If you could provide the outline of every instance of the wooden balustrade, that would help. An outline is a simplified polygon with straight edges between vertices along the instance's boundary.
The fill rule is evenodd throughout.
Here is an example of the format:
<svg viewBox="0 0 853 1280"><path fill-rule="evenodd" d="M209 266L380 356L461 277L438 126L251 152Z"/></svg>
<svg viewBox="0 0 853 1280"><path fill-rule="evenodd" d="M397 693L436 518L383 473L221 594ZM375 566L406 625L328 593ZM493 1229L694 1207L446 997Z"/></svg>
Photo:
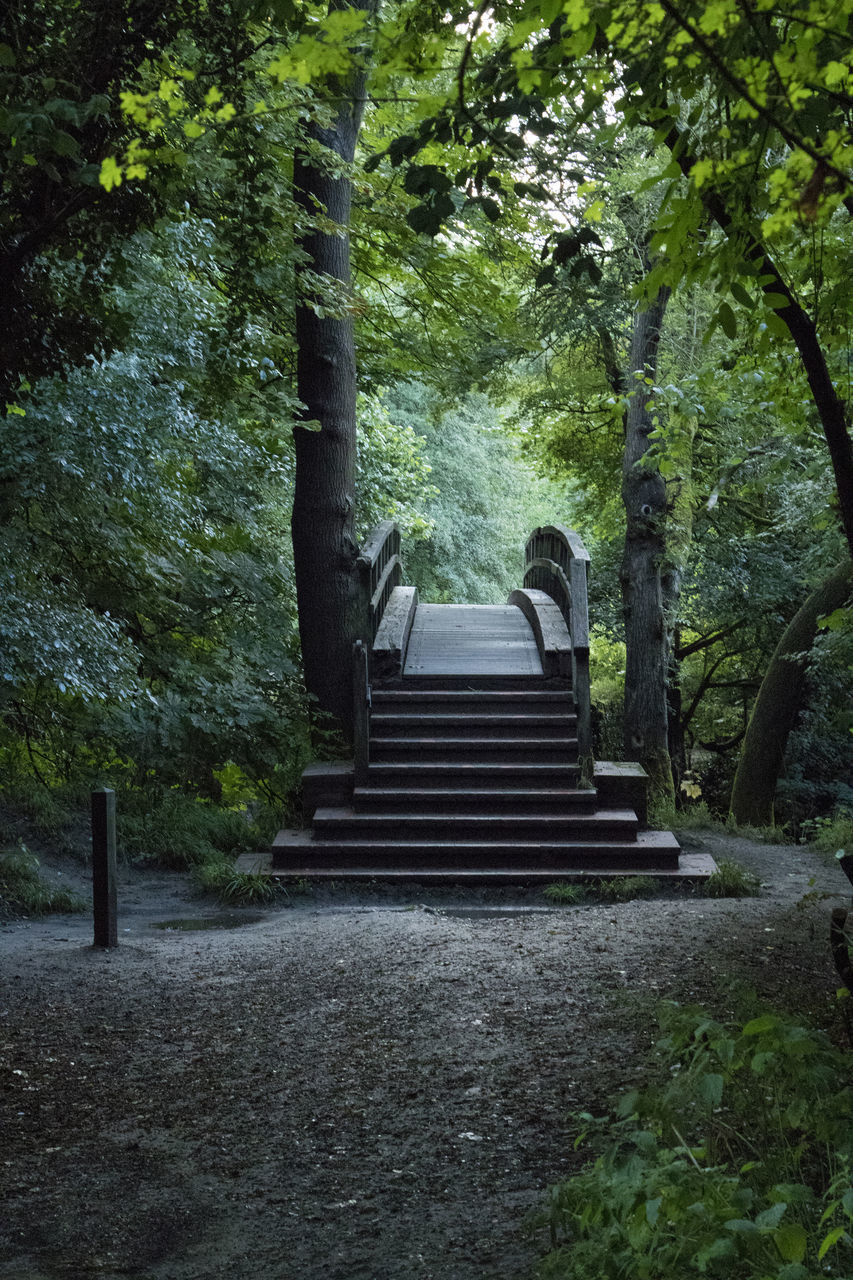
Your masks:
<svg viewBox="0 0 853 1280"><path fill-rule="evenodd" d="M357 562L362 578L362 591L365 603L365 639L369 647L374 639L385 608L395 586L400 585L402 570L400 555L400 530L396 523L389 520L381 523L370 533L361 549Z"/></svg>
<svg viewBox="0 0 853 1280"><path fill-rule="evenodd" d="M362 600L359 628L363 634L353 644L353 731L356 783L362 785L366 780L369 761L369 720L371 696L370 654L383 614L393 591L401 579L400 532L397 524L389 520L381 523L372 530L363 544L357 562Z"/></svg>
<svg viewBox="0 0 853 1280"><path fill-rule="evenodd" d="M543 591L556 602L564 618L572 641L572 680L577 709L579 758L583 761L590 759L592 748L589 663L589 637L587 575L589 555L579 534L563 525L541 526L533 531L526 545L524 587Z"/></svg>

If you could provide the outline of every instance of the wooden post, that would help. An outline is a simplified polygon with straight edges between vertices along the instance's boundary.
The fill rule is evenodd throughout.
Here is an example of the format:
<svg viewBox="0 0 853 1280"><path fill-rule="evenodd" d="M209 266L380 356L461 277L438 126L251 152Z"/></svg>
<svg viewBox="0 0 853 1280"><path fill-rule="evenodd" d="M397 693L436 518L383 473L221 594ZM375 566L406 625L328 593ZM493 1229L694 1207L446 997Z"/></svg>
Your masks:
<svg viewBox="0 0 853 1280"><path fill-rule="evenodd" d="M91 792L92 854L94 924L94 946L110 948L117 946L116 842L115 792L107 788Z"/></svg>
<svg viewBox="0 0 853 1280"><path fill-rule="evenodd" d="M367 649L362 640L357 640L353 646L353 710L354 732L354 777L356 786L365 786L368 780L370 691Z"/></svg>

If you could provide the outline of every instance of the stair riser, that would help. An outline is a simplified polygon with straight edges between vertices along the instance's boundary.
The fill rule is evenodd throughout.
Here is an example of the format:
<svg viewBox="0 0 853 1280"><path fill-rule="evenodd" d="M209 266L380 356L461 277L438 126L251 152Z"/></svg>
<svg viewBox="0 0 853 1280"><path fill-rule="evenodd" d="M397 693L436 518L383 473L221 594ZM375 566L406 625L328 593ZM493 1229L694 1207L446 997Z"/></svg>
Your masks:
<svg viewBox="0 0 853 1280"><path fill-rule="evenodd" d="M636 846L626 846L620 843L574 843L570 846L536 844L527 849L517 845L479 845L473 847L457 842L439 847L429 843L400 845L371 843L367 845L319 839L313 842L309 854L302 850L297 856L300 867L310 870L310 863L316 860L318 866L364 867L375 870L412 868L420 864L430 869L445 868L457 871L480 868L520 868L531 871L549 869L556 875L578 869L594 873L597 864L640 872L678 867L678 850L649 853ZM278 869L287 868L287 857L279 852L275 861Z"/></svg>
<svg viewBox="0 0 853 1280"><path fill-rule="evenodd" d="M388 691L393 692L399 688L403 691L480 692L541 692L545 691L566 692L572 690L569 680L543 680L543 676L465 676L414 676L406 675L399 686L395 685L391 686Z"/></svg>
<svg viewBox="0 0 853 1280"><path fill-rule="evenodd" d="M410 763L372 761L369 767L369 784L414 791L455 782L484 789L499 789L510 785L515 788L551 786L555 787L576 785L580 771L576 762L531 766L522 762L510 764L498 761L482 764L459 763L451 765L444 761L418 763L416 768Z"/></svg>
<svg viewBox="0 0 853 1280"><path fill-rule="evenodd" d="M391 717L383 714L371 717L370 733L372 738L402 737L407 738L441 738L449 735L455 738L497 738L510 737L516 739L527 737L534 739L567 740L576 739L576 716L532 717L469 717L424 717L404 715Z"/></svg>
<svg viewBox="0 0 853 1280"><path fill-rule="evenodd" d="M441 740L417 739L402 739L371 740L370 749L370 761L379 763L400 762L413 759L420 763L446 763L451 760L460 763L480 764L486 766L490 763L503 763L523 765L535 762L545 764L568 764L577 762L577 741L555 742L539 740L514 740L511 745L501 739Z"/></svg>
<svg viewBox="0 0 853 1280"><path fill-rule="evenodd" d="M520 815L593 813L596 807L596 792L569 792L562 796L533 791L505 794L496 789L492 791L484 790L479 794L455 794L451 792L418 795L417 790L402 788L398 792L383 788L376 791L356 789L353 799L354 808L360 813L406 813L415 810L440 816L447 813L469 813L495 815L507 813Z"/></svg>
<svg viewBox="0 0 853 1280"><path fill-rule="evenodd" d="M495 693L470 694L465 692L453 695L437 691L431 694L424 692L401 695L386 693L374 690L371 702L376 713L411 714L439 714L463 717L474 714L523 714L546 718L574 713L574 698L570 695L547 695L541 700L528 694L518 693L510 695Z"/></svg>
<svg viewBox="0 0 853 1280"><path fill-rule="evenodd" d="M458 815L427 817L405 817L401 814L392 822L377 820L365 814L361 821L330 820L322 821L315 817L314 830L316 837L325 840L370 840L379 843L453 840L486 842L490 840L516 840L524 842L582 841L597 845L614 841L627 843L636 838L637 824L626 822L592 822L588 825L580 825L577 817L565 819L556 815L549 822L520 817L497 819L492 816L466 816L464 823Z"/></svg>

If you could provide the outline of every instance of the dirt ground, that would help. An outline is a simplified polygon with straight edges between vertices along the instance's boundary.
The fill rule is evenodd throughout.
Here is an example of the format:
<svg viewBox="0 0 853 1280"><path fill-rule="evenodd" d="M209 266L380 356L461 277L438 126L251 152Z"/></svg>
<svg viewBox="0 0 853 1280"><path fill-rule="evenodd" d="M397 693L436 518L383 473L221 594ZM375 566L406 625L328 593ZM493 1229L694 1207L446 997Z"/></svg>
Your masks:
<svg viewBox="0 0 853 1280"><path fill-rule="evenodd" d="M211 930L163 929L163 921L211 918L222 913L193 894L181 875L122 872L118 950L96 951L87 915L6 922L0 932L0 1277L298 1280L523 1280L546 1244L523 1233L523 1220L549 1184L574 1168L569 1112L602 1109L610 1095L653 1070L654 1000L700 1001L723 1013L744 986L827 1027L839 1016L827 939L830 906L850 898L846 879L809 850L704 834L685 838L685 847L734 857L762 876L758 899L715 901L692 895L549 910L535 893L326 892L295 899L291 908L236 912ZM84 882L79 867L50 860L49 873L67 883Z"/></svg>

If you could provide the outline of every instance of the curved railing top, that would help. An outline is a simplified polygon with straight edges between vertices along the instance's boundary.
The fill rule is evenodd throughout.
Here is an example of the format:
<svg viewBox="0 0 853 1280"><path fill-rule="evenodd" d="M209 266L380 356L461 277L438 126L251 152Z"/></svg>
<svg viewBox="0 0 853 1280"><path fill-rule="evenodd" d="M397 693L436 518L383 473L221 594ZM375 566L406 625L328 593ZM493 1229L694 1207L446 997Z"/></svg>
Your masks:
<svg viewBox="0 0 853 1280"><path fill-rule="evenodd" d="M567 549L570 558L590 562L590 556L580 535L574 530L562 524L557 524L540 527L533 531L528 540L528 548L531 542L538 537L551 536L559 542L563 543Z"/></svg>
<svg viewBox="0 0 853 1280"><path fill-rule="evenodd" d="M564 617L571 641L572 651L572 680L577 704L579 754L581 759L588 757L591 751L590 689L589 670L589 632L587 586L587 569L590 558L582 539L577 532L563 525L548 525L535 529L526 543L524 587L542 590L555 601Z"/></svg>

